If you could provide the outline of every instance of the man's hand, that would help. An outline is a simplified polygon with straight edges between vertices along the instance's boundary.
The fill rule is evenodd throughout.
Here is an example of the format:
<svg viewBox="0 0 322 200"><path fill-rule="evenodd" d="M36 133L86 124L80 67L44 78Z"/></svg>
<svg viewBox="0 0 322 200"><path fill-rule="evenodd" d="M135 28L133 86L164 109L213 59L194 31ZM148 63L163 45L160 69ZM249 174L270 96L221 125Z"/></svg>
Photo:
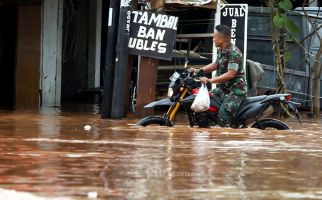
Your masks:
<svg viewBox="0 0 322 200"><path fill-rule="evenodd" d="M201 77L200 80L202 83L206 83L210 82L208 78L206 77Z"/></svg>
<svg viewBox="0 0 322 200"><path fill-rule="evenodd" d="M193 72L195 76L201 69L191 68L187 70L190 72Z"/></svg>

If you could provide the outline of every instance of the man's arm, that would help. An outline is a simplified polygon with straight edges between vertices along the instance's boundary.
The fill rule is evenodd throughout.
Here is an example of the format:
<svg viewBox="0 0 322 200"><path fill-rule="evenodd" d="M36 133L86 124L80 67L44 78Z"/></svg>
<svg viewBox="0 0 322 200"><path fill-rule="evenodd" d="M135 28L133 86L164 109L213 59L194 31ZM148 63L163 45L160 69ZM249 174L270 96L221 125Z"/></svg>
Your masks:
<svg viewBox="0 0 322 200"><path fill-rule="evenodd" d="M217 70L218 66L217 63L211 63L199 69L206 73L209 73L213 71Z"/></svg>
<svg viewBox="0 0 322 200"><path fill-rule="evenodd" d="M228 70L228 71L220 76L216 77L214 77L208 80L211 83L223 83L228 81L234 78L235 78L235 77L237 73L237 71L233 70Z"/></svg>
<svg viewBox="0 0 322 200"><path fill-rule="evenodd" d="M203 77L199 80L204 83L208 82L213 83L223 83L228 81L232 79L236 76L237 72L238 71L232 70L228 70L228 71L220 76L211 78L211 79L206 78L208 77Z"/></svg>

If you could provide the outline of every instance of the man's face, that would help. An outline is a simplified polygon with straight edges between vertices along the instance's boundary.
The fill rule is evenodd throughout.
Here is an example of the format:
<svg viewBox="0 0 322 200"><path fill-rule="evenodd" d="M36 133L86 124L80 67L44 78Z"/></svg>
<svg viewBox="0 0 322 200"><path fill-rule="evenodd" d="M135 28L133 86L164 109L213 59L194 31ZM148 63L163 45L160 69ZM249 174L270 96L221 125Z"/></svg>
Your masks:
<svg viewBox="0 0 322 200"><path fill-rule="evenodd" d="M216 47L221 47L222 44L224 39L223 36L218 32L216 31L214 32L213 41Z"/></svg>

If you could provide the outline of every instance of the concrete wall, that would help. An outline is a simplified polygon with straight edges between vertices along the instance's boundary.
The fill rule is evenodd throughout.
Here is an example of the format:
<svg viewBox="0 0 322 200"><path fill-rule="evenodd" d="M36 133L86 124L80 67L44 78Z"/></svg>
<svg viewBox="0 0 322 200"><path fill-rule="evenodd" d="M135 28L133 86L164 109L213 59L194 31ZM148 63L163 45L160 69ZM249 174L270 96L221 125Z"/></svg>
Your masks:
<svg viewBox="0 0 322 200"><path fill-rule="evenodd" d="M62 57L61 59L62 51L62 38L61 40L62 32L63 3L63 0L43 0L42 33L42 41L41 76L40 74L41 79L40 84L41 92L42 106L59 106L61 102L61 67Z"/></svg>

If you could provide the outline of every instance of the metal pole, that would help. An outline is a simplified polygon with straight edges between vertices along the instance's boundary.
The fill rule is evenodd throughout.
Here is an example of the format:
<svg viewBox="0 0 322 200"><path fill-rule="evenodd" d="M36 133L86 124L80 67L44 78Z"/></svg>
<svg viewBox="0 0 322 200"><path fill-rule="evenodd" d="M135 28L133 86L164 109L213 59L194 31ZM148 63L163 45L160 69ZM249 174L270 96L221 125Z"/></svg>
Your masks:
<svg viewBox="0 0 322 200"><path fill-rule="evenodd" d="M117 21L119 14L119 0L110 0L108 21L107 42L105 61L104 81L103 92L103 98L101 116L103 118L110 118L111 116L112 99L113 93L114 74L115 70L115 50L116 46L118 19Z"/></svg>
<svg viewBox="0 0 322 200"><path fill-rule="evenodd" d="M214 33L215 31L215 27L221 23L221 0L217 0L216 3L217 3L216 8L215 20L214 27ZM213 51L212 62L216 62L217 56L217 48L213 42ZM216 72L212 72L212 76L214 77L216 76ZM216 88L216 84L212 84L212 89Z"/></svg>
<svg viewBox="0 0 322 200"><path fill-rule="evenodd" d="M131 17L130 4L131 0L121 0L119 22L119 28L117 41L116 52L115 66L114 87L112 100L111 119L120 119L126 117L127 111L126 105L128 105L127 100L128 102L128 96L127 96L129 88L128 77L127 79L128 71L128 45L130 30L130 21Z"/></svg>

